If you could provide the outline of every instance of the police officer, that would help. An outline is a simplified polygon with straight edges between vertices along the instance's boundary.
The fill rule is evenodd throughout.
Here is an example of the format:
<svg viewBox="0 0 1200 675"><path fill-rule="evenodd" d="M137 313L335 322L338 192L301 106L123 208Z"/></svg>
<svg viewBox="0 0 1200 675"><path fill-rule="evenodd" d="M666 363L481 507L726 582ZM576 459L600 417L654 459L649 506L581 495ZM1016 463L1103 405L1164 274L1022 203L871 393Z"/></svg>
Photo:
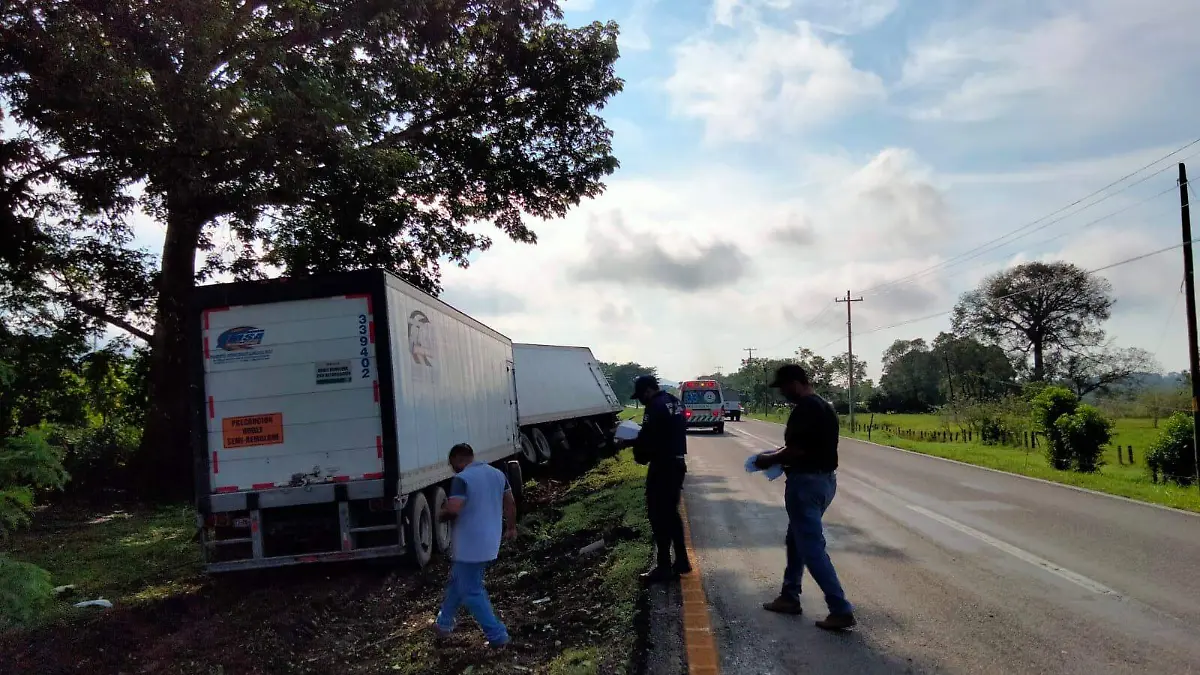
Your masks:
<svg viewBox="0 0 1200 675"><path fill-rule="evenodd" d="M649 374L636 378L633 396L645 406L641 432L632 442L635 462L648 465L646 484L647 511L657 551L657 565L641 577L647 583L664 582L691 571L684 540L683 524L679 511L680 498L686 470L686 422L682 405L676 397L660 389L657 379ZM672 547L675 554L674 565L671 561Z"/></svg>

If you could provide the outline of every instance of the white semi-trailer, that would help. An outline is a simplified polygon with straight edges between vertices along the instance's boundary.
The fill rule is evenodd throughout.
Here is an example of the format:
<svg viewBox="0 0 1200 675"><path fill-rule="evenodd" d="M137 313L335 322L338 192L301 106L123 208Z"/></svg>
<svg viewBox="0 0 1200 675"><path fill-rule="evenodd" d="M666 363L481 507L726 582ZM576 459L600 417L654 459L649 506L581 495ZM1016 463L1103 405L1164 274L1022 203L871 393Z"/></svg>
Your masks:
<svg viewBox="0 0 1200 675"><path fill-rule="evenodd" d="M505 336L383 271L364 271L325 277L281 279L198 287L191 322L197 496L201 536L209 571L409 554L419 566L449 546L449 527L434 520L452 474L446 455L455 443L471 443L477 458L507 470L515 490L523 484L517 458L521 450L512 342Z"/></svg>
<svg viewBox="0 0 1200 675"><path fill-rule="evenodd" d="M617 398L590 349L583 347L557 346L513 343L522 458L529 464L545 463L555 458L567 469L577 469L587 465L600 453L611 447L618 414L625 407Z"/></svg>

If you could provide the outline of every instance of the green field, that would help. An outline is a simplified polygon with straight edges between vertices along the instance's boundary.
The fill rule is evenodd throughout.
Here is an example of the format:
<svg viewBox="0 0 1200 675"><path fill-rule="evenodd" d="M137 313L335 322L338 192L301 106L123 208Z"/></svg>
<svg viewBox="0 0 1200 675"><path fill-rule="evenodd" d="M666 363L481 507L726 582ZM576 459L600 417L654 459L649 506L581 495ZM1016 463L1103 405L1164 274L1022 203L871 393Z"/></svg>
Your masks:
<svg viewBox="0 0 1200 675"><path fill-rule="evenodd" d="M1200 512L1200 490L1153 483L1144 465L1145 454L1158 433L1150 419L1126 418L1116 420L1113 440L1106 450L1103 465L1098 473L1088 474L1056 470L1049 466L1040 447L1035 449L997 445L985 445L979 442L941 442L916 440L877 428L885 424L897 429L917 431L958 431L962 428L951 419L931 414L874 414L874 429L869 436L865 429L852 433L844 427L843 435L930 455L1089 489L1171 507ZM1118 461L1116 450L1118 445L1123 449L1133 445L1135 461L1132 465ZM767 421L783 423L787 417L785 412L765 415L755 414L749 416ZM871 413L856 415L856 424L865 425L872 421Z"/></svg>

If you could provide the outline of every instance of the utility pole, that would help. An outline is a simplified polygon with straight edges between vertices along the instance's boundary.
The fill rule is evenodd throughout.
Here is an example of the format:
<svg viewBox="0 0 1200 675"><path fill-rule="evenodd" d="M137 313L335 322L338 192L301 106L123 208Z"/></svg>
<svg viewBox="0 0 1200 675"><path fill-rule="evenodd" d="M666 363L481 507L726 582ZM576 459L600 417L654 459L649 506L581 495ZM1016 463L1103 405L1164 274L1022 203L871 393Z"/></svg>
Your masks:
<svg viewBox="0 0 1200 675"><path fill-rule="evenodd" d="M752 369L756 363L756 361L753 355L755 351L760 351L756 348L743 348L748 354L748 358L744 360L744 363ZM763 414L767 413L766 400L766 391L764 387L761 398L760 404Z"/></svg>
<svg viewBox="0 0 1200 675"><path fill-rule="evenodd" d="M1193 446L1197 486L1200 487L1200 349L1197 337L1195 290L1191 226L1188 192L1188 183L1185 164L1179 163L1178 170L1181 207L1185 292L1189 346L1189 360L1191 377L1193 430Z"/></svg>
<svg viewBox="0 0 1200 675"><path fill-rule="evenodd" d="M852 303L863 301L863 297L852 298L849 290L847 290L845 298L835 298L835 302L846 304L847 318L847 351L848 361L847 365L848 383L849 420L851 431L854 427L854 367L852 343Z"/></svg>

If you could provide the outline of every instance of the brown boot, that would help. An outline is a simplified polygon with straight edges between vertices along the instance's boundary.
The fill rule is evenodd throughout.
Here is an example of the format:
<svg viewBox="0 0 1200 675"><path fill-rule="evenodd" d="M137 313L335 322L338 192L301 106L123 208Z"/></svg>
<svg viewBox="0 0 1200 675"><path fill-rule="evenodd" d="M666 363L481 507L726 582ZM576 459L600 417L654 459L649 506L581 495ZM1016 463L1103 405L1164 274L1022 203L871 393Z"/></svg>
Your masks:
<svg viewBox="0 0 1200 675"><path fill-rule="evenodd" d="M852 613L844 613L836 614L830 613L825 620L816 620L815 625L819 628L826 630L837 631L846 630L856 626L856 620Z"/></svg>
<svg viewBox="0 0 1200 675"><path fill-rule="evenodd" d="M798 615L802 614L802 608L799 601L781 595L770 602L763 603L762 608L768 611L782 614L793 615Z"/></svg>

